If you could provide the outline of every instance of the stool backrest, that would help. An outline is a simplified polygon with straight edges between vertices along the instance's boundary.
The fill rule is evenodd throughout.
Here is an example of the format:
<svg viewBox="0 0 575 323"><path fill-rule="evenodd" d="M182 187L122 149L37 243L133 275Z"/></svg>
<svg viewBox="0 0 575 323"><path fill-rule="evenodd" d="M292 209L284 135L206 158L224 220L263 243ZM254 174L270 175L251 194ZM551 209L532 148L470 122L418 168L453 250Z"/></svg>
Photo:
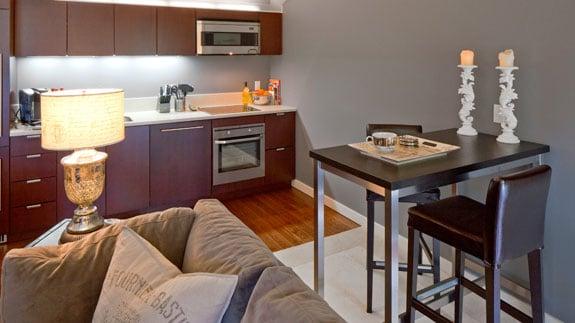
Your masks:
<svg viewBox="0 0 575 323"><path fill-rule="evenodd" d="M551 176L551 168L546 165L531 168L527 170L506 176L494 178L490 184L486 200L487 210L484 235L485 255L485 261L492 265L498 265L507 260L516 258L529 252L543 247L543 242L545 215L547 201Z"/></svg>
<svg viewBox="0 0 575 323"><path fill-rule="evenodd" d="M366 128L366 135L369 136L376 132L393 132L399 135L414 135L421 134L423 131L421 125L413 125L391 124L368 124Z"/></svg>

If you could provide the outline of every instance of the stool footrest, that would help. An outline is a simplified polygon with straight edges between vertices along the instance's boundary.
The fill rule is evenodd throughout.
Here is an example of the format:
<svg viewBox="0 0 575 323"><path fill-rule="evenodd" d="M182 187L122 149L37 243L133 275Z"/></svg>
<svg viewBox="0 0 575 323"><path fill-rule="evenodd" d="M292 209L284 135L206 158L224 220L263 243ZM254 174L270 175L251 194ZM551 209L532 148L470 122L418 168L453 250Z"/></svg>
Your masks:
<svg viewBox="0 0 575 323"><path fill-rule="evenodd" d="M433 274L433 266L431 265L425 264L421 264L419 265L418 266L418 273L420 274L429 273ZM385 270L385 262L383 261L373 261L373 265L372 268L376 270ZM408 268L406 263L399 263L399 271L407 271L407 267Z"/></svg>
<svg viewBox="0 0 575 323"><path fill-rule="evenodd" d="M412 305L415 309L434 321L436 322L447 323L452 323L449 319L442 315L438 312L433 310L421 302L416 299L412 299Z"/></svg>
<svg viewBox="0 0 575 323"><path fill-rule="evenodd" d="M529 322L529 323L533 322L533 319L518 309L501 299L501 310L502 310L514 318L521 322ZM462 276L461 281L461 285L466 288L470 290L484 299L486 298L486 291L481 287L475 283L468 279Z"/></svg>

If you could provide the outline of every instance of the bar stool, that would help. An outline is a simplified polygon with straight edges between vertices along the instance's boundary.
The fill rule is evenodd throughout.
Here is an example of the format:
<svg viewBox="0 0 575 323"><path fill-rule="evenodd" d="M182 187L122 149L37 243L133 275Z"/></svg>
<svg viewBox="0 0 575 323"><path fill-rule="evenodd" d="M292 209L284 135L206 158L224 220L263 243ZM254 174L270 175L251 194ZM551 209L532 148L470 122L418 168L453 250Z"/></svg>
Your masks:
<svg viewBox="0 0 575 323"><path fill-rule="evenodd" d="M367 269L367 312L372 313L373 283L373 270L385 270L385 262L374 260L374 214L375 202L384 202L386 198L372 191L366 190L367 210ZM422 247L431 265L422 265L422 257L420 256L418 260L418 271L420 274L427 273L432 273L434 278L434 284L440 281L440 248L439 241L433 239L431 251L422 234L420 237L420 251ZM422 133L422 125L380 124L367 124L366 135L369 136L376 132L392 132L401 135L417 135ZM440 200L440 190L437 188L428 191L400 198L399 202L404 203L411 203L421 205ZM399 270L403 271L407 270L407 264L400 264Z"/></svg>
<svg viewBox="0 0 575 323"><path fill-rule="evenodd" d="M463 298L462 287L467 288L486 300L486 322L493 323L500 322L500 309L522 322L543 322L544 316L542 293L541 250L543 246L544 220L551 175L551 167L544 165L503 177L494 178L490 184L485 204L462 196L451 197L431 204L410 208L408 224L409 230L407 293L408 294L404 321L414 322L416 310L437 322L449 322L447 318L427 306L417 296L417 275L415 269L419 251L415 241L421 231L456 248L455 265L455 322L461 322L463 310ZM513 259L528 254L531 295L532 318L500 299L500 268L504 261ZM464 252L482 260L485 268L486 290L464 276Z"/></svg>

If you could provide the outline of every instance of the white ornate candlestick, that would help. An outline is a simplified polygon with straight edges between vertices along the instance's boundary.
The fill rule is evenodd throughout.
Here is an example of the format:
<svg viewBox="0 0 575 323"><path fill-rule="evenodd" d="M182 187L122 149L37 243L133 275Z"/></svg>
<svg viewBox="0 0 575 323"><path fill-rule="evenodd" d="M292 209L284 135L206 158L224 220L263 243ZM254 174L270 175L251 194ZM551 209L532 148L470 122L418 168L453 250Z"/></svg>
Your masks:
<svg viewBox="0 0 575 323"><path fill-rule="evenodd" d="M474 101L475 96L473 87L475 78L474 80L473 70L478 66L472 65L458 65L458 67L462 69L461 76L462 82L461 86L458 91L458 94L464 95L461 99L462 107L459 112L459 117L462 122L462 126L458 129L457 133L461 135L472 136L477 136L477 131L473 128L472 123L474 119L471 115L471 111L475 110Z"/></svg>
<svg viewBox="0 0 575 323"><path fill-rule="evenodd" d="M502 134L496 140L503 143L516 144L520 142L519 138L513 133L518 124L518 121L514 114L514 103L511 102L519 98L513 87L513 85L515 78L512 71L518 70L518 67L502 67L500 66L495 68L501 71L499 80L501 91L499 102L499 109L502 120L501 124L502 130Z"/></svg>

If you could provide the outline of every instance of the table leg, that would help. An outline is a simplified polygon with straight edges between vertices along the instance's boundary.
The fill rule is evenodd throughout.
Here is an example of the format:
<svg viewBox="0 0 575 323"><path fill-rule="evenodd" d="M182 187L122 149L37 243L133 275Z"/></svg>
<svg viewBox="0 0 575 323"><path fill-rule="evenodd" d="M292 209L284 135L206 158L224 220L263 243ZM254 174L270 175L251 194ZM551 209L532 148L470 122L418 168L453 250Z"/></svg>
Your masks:
<svg viewBox="0 0 575 323"><path fill-rule="evenodd" d="M386 189L385 194L385 261L386 265L385 274L385 323L398 322L399 318L398 303L398 295L399 289L398 282L399 258L398 244L399 230L398 232L399 220L399 192Z"/></svg>
<svg viewBox="0 0 575 323"><path fill-rule="evenodd" d="M314 199L315 205L314 207L315 211L314 224L314 289L322 298L324 295L324 170L322 169L320 161L314 160Z"/></svg>

